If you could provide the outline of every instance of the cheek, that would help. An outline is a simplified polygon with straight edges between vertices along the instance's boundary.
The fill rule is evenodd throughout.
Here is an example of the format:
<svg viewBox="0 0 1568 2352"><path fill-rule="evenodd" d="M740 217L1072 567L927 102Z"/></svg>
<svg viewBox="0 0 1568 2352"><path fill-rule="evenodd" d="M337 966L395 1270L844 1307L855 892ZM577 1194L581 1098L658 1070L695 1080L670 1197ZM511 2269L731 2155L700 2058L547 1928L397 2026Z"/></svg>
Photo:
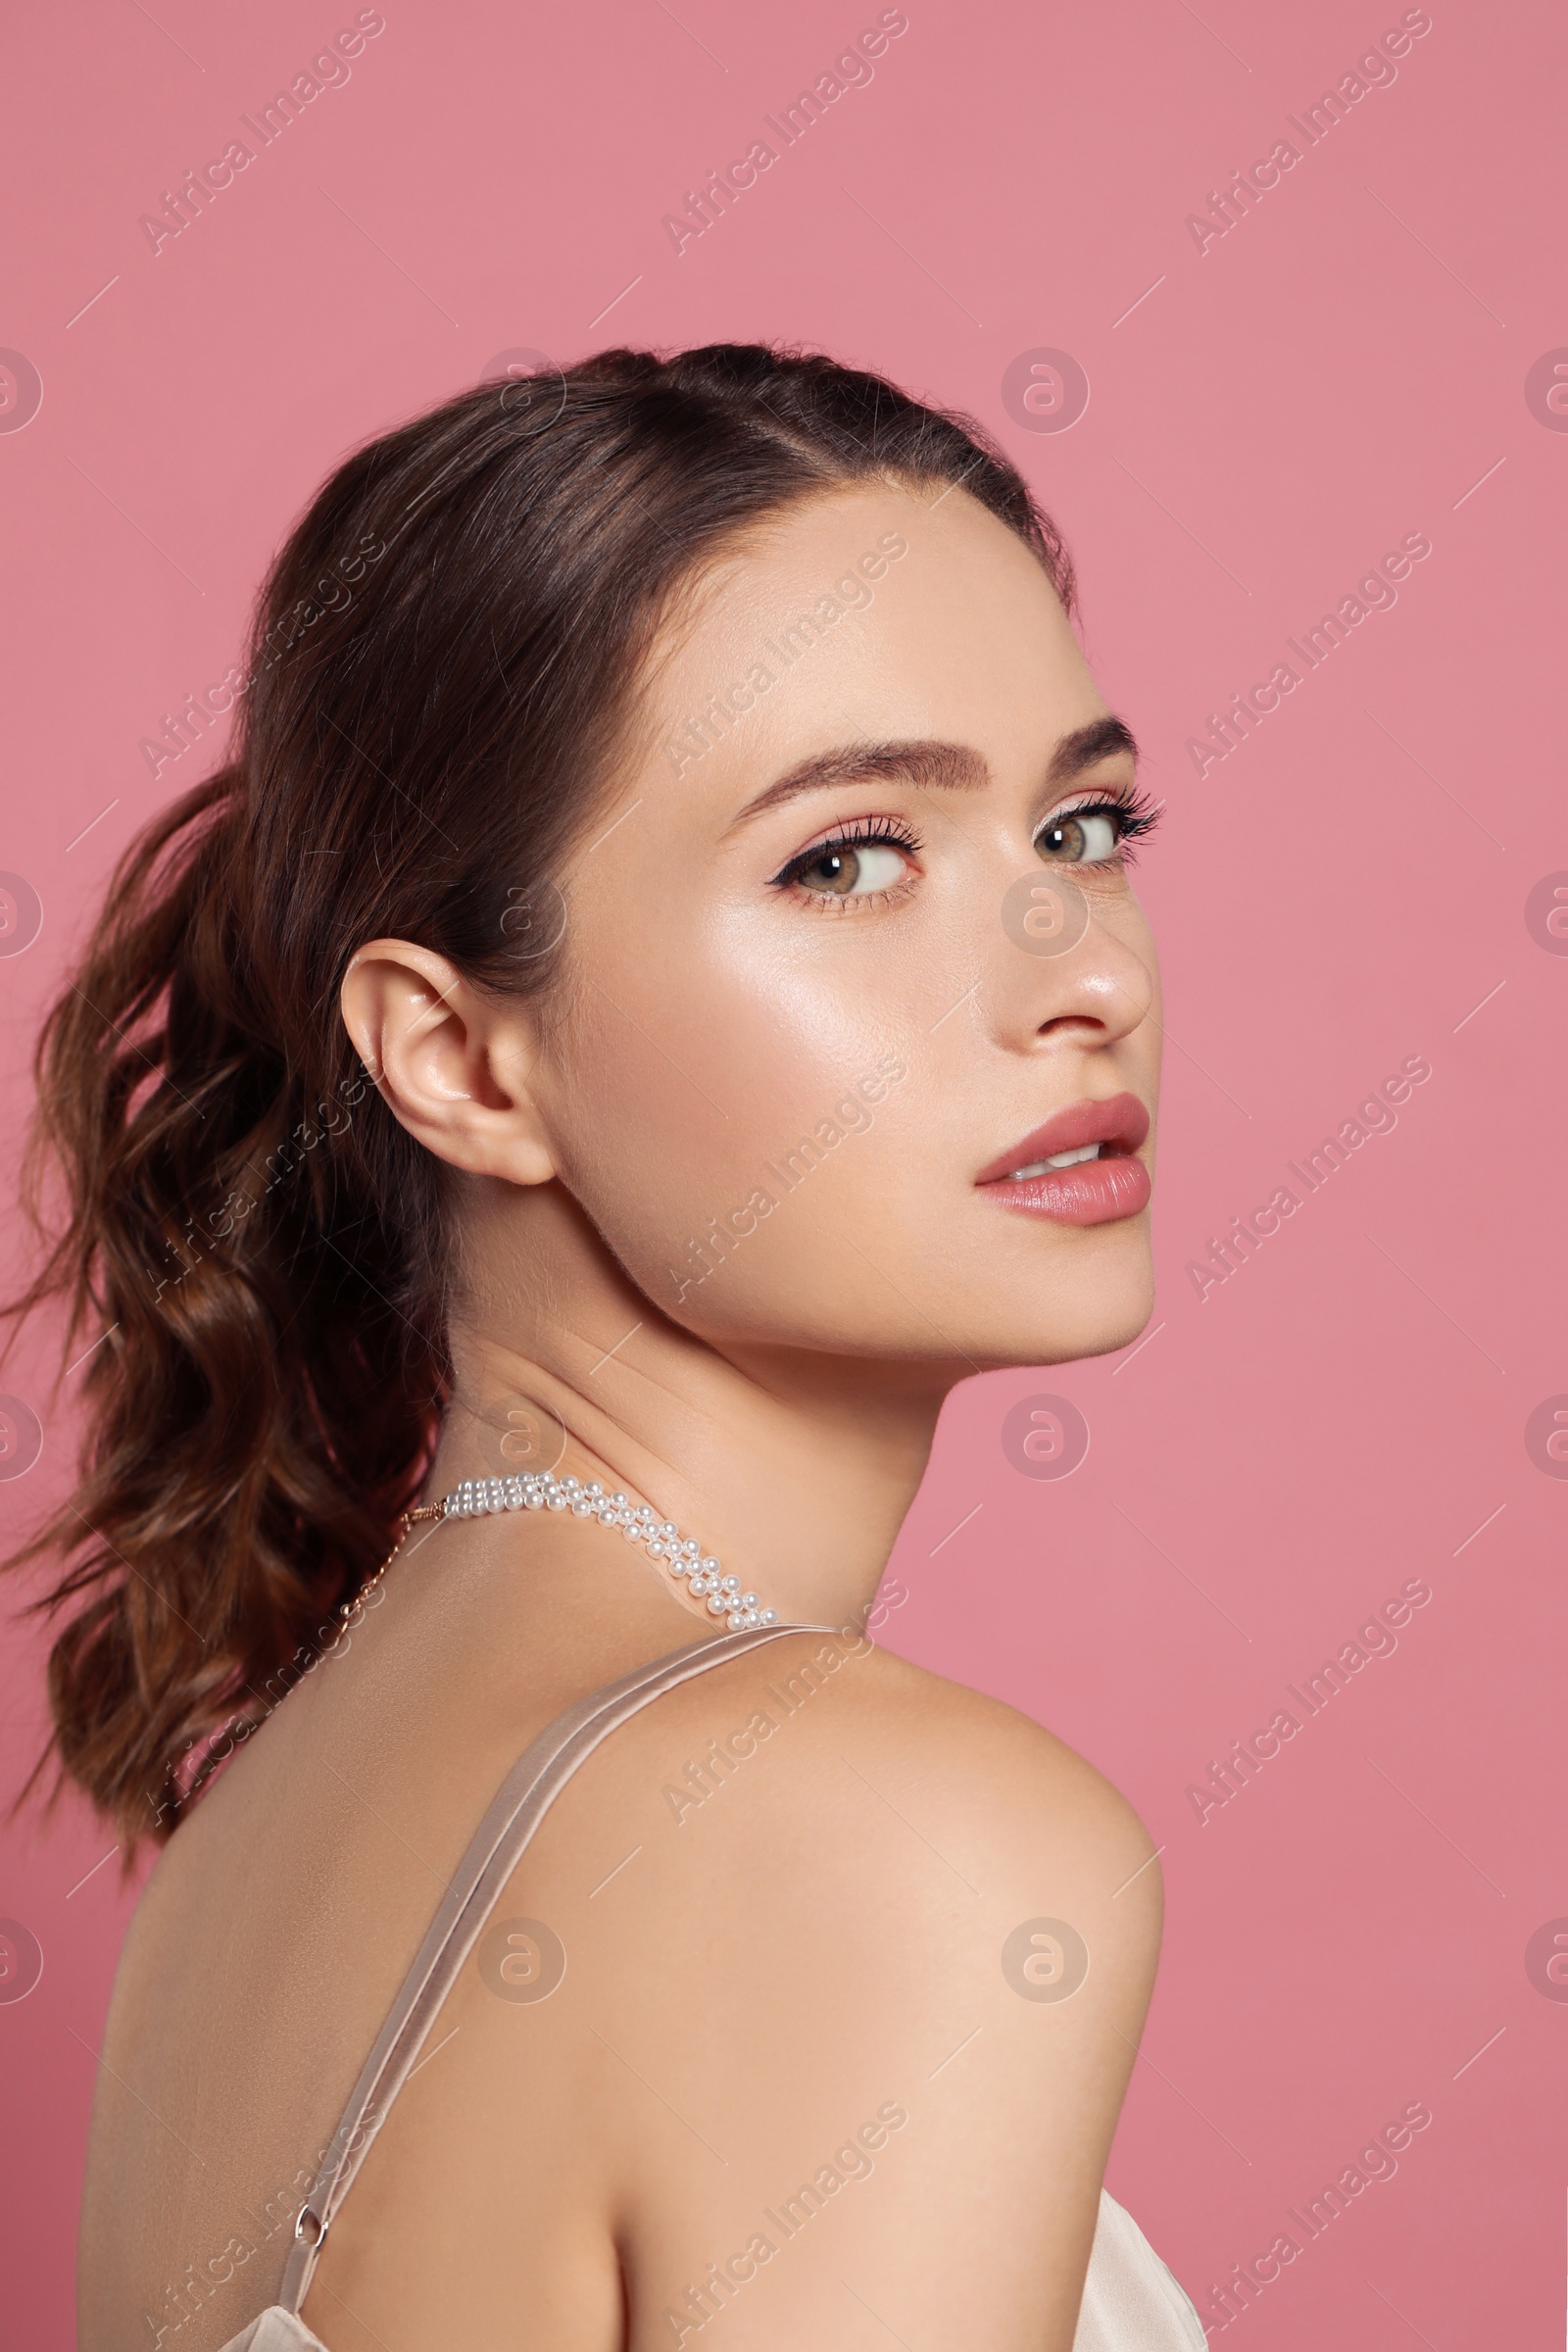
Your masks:
<svg viewBox="0 0 1568 2352"><path fill-rule="evenodd" d="M904 1080L871 1105L857 1091L890 1053L908 1058L907 1023L872 990L846 987L828 942L774 954L756 921L622 937L583 957L594 983L583 986L562 1059L560 1130L566 1149L565 1180L629 1272L659 1307L703 1321L774 1317L772 1294L782 1286L806 1308L797 1259L819 1259L829 1230L862 1227L854 1205L861 1189L886 1192ZM718 1221L722 1272L677 1301L671 1271L684 1280L690 1246ZM752 1203L760 1192L775 1205L760 1216ZM821 928L867 918L828 916Z"/></svg>

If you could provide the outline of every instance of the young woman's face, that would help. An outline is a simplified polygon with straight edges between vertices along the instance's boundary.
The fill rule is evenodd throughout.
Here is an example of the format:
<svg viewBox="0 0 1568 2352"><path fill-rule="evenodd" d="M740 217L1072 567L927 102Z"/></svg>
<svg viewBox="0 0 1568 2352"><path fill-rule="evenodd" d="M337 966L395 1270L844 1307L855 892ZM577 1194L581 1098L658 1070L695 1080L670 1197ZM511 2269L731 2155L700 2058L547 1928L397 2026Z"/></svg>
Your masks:
<svg viewBox="0 0 1568 2352"><path fill-rule="evenodd" d="M564 874L567 1015L542 1054L533 1084L564 1182L656 1308L730 1352L759 1344L981 1366L1064 1359L1119 1347L1140 1330L1152 1304L1148 1202L1160 1041L1156 957L1122 849L1134 791L1132 751L1094 684L1050 581L1026 547L961 490L940 496L888 486L838 492L788 513L710 576L651 665L642 735L612 804Z"/></svg>

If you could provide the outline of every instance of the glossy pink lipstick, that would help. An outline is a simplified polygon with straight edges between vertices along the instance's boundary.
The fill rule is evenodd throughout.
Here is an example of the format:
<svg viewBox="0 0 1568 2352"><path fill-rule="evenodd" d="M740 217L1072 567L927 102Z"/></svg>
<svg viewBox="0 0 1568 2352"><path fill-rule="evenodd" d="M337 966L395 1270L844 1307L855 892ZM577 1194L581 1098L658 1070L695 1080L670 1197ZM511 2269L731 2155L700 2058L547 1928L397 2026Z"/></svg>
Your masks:
<svg viewBox="0 0 1568 2352"><path fill-rule="evenodd" d="M1055 1115L983 1168L975 1179L976 1187L1001 1206L1084 1227L1132 1216L1148 1204L1152 1189L1148 1168L1136 1154L1149 1134L1150 1120L1146 1107L1134 1095L1123 1093L1102 1101L1085 1101Z"/></svg>

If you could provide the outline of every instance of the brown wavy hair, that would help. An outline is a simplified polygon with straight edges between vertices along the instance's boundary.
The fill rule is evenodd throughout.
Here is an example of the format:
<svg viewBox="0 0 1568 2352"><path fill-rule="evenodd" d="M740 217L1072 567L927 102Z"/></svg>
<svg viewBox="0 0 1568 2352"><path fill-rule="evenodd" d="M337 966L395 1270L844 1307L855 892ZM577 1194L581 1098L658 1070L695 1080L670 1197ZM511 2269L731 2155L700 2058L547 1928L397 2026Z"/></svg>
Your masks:
<svg viewBox="0 0 1568 2352"><path fill-rule="evenodd" d="M839 484L882 478L974 497L1030 545L1071 609L1071 570L1060 540L1014 469L976 425L819 355L721 344L667 357L618 348L565 370L481 386L369 443L335 470L280 551L259 603L228 762L151 820L119 861L88 949L42 1026L23 1197L41 1245L38 1271L8 1315L62 1301L66 1357L97 1338L83 1379L87 1417L75 1492L6 1566L53 1554L64 1573L31 1608L65 1617L48 1661L54 1733L23 1795L53 1757L134 1851L143 1837L167 1838L208 1774L215 1736L254 1730L379 1563L427 1471L449 1389L449 1171L391 1116L352 1049L336 1001L350 954L372 936L406 936L447 956L477 986L548 991L560 956L544 952L550 881L606 795L649 646L674 599L709 559L771 514Z"/></svg>

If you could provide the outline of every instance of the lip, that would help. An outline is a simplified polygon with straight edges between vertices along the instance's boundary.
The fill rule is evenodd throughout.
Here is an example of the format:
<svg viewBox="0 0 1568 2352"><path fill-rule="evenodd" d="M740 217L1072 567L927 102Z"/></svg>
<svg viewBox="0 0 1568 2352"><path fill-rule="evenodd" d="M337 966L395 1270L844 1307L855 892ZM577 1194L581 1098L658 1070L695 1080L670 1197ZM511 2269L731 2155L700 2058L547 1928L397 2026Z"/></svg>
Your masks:
<svg viewBox="0 0 1568 2352"><path fill-rule="evenodd" d="M1087 1101L1067 1108L1032 1131L979 1172L974 1184L1000 1206L1075 1225L1091 1225L1132 1216L1148 1204L1152 1190L1148 1167L1135 1155L1149 1134L1150 1112L1135 1095L1124 1093L1102 1101ZM1012 1178L1011 1170L1093 1145L1103 1147L1100 1158L1026 1178Z"/></svg>

